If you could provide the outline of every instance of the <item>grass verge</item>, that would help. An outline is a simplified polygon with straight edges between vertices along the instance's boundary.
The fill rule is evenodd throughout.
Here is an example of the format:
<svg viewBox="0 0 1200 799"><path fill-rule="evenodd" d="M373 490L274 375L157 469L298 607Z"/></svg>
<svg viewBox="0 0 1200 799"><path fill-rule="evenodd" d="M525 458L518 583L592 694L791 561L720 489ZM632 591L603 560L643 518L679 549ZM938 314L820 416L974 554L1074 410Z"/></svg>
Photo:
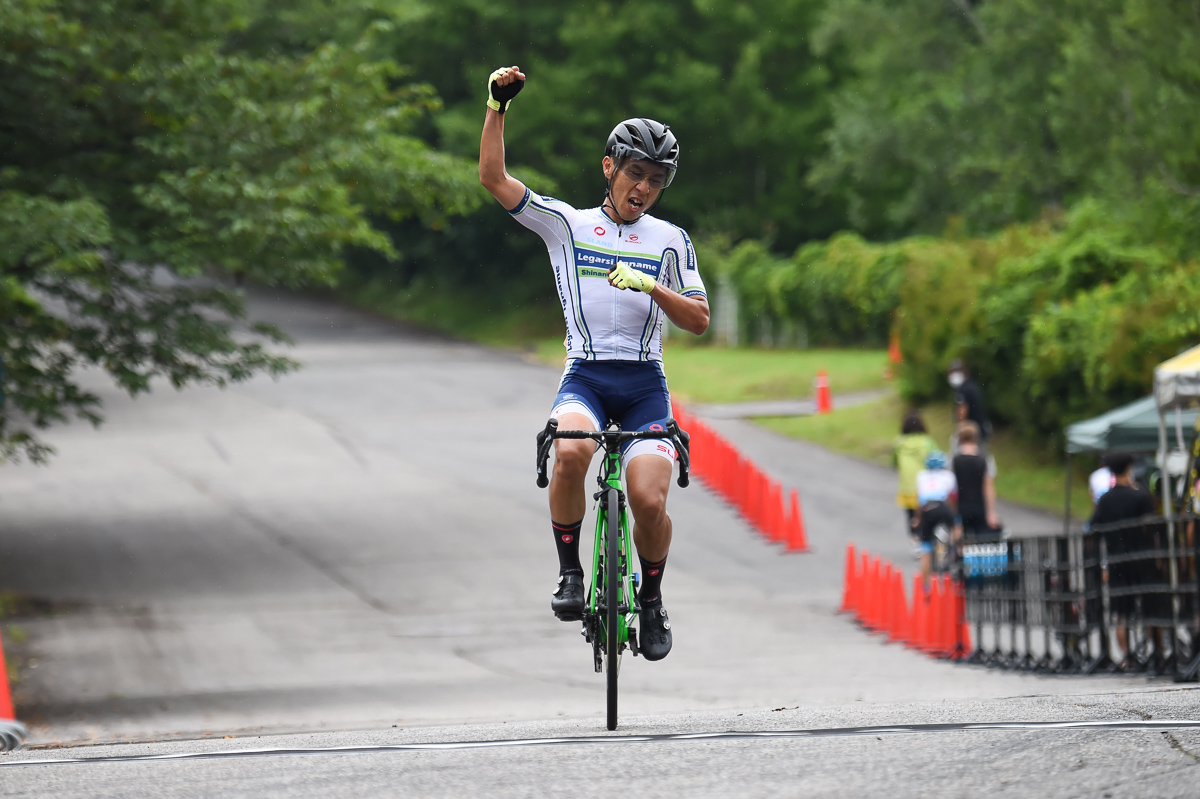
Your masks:
<svg viewBox="0 0 1200 799"><path fill-rule="evenodd" d="M892 396L875 402L841 410L832 413L824 416L763 418L756 421L771 429L788 436L813 442L833 450L890 467L893 441L898 434L906 406L899 398ZM996 487L998 497L1062 515L1064 500L1064 467L1062 458L1043 451L1000 430L989 445L997 463ZM951 405L935 404L922 408L922 415L932 437L941 445L948 448L952 425ZM1081 463L1072 478L1072 515L1083 520L1090 511L1090 501L1086 486L1087 473L1093 466Z"/></svg>

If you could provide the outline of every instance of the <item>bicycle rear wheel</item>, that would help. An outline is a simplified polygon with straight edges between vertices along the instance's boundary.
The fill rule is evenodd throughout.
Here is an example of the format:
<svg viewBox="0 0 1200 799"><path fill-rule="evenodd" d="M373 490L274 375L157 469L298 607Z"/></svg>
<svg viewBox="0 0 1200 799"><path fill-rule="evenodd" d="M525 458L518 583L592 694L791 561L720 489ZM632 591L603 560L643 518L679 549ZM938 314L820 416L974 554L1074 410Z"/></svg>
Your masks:
<svg viewBox="0 0 1200 799"><path fill-rule="evenodd" d="M618 491L610 488L606 495L607 517L605 571L606 678L607 686L607 730L616 730L618 715L618 682L620 659L619 620L619 589L621 578L621 571L619 561L620 519Z"/></svg>

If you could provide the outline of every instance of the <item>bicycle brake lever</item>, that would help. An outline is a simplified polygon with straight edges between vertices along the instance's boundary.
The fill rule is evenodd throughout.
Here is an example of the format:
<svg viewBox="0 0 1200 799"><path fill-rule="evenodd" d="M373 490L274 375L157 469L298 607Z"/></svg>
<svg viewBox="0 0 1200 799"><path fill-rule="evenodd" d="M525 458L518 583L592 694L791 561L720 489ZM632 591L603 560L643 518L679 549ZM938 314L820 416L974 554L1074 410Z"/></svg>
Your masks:
<svg viewBox="0 0 1200 799"><path fill-rule="evenodd" d="M546 488L549 481L546 472L549 451L554 439L554 433L559 425L557 419L550 419L544 429L537 434L537 444L538 448L536 468L537 474L536 484L540 488Z"/></svg>
<svg viewBox="0 0 1200 799"><path fill-rule="evenodd" d="M668 428L676 445L677 455L680 467L677 483L681 488L687 488L690 482L690 435L680 427L673 418L668 424Z"/></svg>

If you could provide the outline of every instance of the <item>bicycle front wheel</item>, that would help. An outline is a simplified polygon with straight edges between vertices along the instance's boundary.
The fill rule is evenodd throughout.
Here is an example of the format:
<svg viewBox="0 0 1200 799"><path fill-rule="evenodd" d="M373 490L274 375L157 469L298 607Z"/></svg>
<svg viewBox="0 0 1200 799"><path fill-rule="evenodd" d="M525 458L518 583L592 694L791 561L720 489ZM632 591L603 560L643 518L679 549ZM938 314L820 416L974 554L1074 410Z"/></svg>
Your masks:
<svg viewBox="0 0 1200 799"><path fill-rule="evenodd" d="M605 570L605 597L607 708L607 730L616 730L618 715L618 682L620 659L619 621L620 617L619 600L619 590L622 572L619 561L620 519L618 491L610 488L606 497L607 510Z"/></svg>

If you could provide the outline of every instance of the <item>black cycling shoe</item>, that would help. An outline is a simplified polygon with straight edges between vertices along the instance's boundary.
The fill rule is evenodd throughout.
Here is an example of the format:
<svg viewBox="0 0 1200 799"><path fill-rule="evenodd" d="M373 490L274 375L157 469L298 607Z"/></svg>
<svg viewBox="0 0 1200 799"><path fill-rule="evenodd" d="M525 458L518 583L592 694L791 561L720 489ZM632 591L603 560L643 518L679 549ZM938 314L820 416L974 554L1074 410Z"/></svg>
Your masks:
<svg viewBox="0 0 1200 799"><path fill-rule="evenodd" d="M672 648L673 641L670 622L666 610L661 604L642 607L640 614L639 647L639 653L649 661L657 661L665 658Z"/></svg>
<svg viewBox="0 0 1200 799"><path fill-rule="evenodd" d="M569 573L558 576L558 589L554 592L551 604L552 610L560 621L581 621L584 607L584 597L583 574Z"/></svg>

